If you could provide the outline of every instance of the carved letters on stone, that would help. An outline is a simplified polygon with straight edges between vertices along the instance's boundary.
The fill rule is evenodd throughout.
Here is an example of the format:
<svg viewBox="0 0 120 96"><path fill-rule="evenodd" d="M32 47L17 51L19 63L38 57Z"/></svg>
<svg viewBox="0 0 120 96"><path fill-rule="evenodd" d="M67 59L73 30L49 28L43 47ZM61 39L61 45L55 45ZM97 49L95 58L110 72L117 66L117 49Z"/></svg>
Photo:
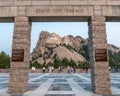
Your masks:
<svg viewBox="0 0 120 96"><path fill-rule="evenodd" d="M12 52L12 62L24 62L24 49L13 49Z"/></svg>
<svg viewBox="0 0 120 96"><path fill-rule="evenodd" d="M34 8L32 7L27 7L26 10L27 10L26 13L27 16L50 16L54 14L54 16L60 15L59 16L74 15L83 16L87 15L87 16L92 14L90 10L93 10L93 7L91 6L89 6L89 11L87 6L35 6Z"/></svg>
<svg viewBox="0 0 120 96"><path fill-rule="evenodd" d="M59 9L55 8L57 9L48 9L50 8L46 9L41 9L43 8L39 9L36 9L36 13L44 13L57 12L73 12L82 13L83 11L83 9L79 8L78 9L72 8L67 8L63 9L57 8Z"/></svg>

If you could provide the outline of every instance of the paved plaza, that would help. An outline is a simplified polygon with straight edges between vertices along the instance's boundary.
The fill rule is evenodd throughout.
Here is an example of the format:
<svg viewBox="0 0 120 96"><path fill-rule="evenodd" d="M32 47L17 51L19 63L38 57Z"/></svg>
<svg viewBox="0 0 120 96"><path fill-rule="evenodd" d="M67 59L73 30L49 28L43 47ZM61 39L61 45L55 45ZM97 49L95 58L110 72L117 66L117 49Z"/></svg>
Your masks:
<svg viewBox="0 0 120 96"><path fill-rule="evenodd" d="M91 91L91 83L90 74L83 73L79 74L69 74L59 73L61 74L55 73L48 73L44 74L40 73L30 73L29 76L30 77L29 81L29 85L28 90L25 94L17 95L18 96L94 96L94 95ZM7 94L8 86L8 84L9 74L5 73L1 73L0 76L0 96L17 96L15 95L11 95ZM113 96L120 96L120 74L118 73L114 74L111 74L112 95L113 94L117 94Z"/></svg>

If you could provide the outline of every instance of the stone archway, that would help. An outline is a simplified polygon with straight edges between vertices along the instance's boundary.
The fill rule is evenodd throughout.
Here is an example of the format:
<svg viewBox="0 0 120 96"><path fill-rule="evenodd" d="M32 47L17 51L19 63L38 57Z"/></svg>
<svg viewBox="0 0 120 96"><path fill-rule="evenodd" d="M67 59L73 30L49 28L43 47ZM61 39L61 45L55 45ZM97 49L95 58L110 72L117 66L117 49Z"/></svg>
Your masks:
<svg viewBox="0 0 120 96"><path fill-rule="evenodd" d="M0 0L0 21L9 20L11 20L8 18L14 18L15 25L14 28L14 32L12 50L11 70L10 70L9 91L9 93L23 93L27 91L28 79L29 60L30 52L30 45L31 21L68 21L72 20L77 22L78 20L83 21L88 21L89 31L89 46L90 54L91 72L92 78L91 76L92 84L92 88L94 93L99 94L111 94L110 83L110 74L108 68L108 58L107 53L108 55L107 49L108 51L107 45L106 32L105 23L106 19L115 20L110 18L110 17L114 17L118 19L119 19L120 15L120 9L119 4L120 6L120 1L116 0L64 0L36 0L12 0L6 1Z"/></svg>

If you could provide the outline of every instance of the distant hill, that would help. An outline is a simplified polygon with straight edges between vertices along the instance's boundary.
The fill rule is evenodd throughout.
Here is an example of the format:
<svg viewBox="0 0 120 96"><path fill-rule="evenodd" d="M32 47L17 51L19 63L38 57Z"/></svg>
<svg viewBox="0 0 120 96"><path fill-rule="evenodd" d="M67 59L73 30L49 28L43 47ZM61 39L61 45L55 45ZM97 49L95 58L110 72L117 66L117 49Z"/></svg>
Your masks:
<svg viewBox="0 0 120 96"><path fill-rule="evenodd" d="M46 64L49 63L54 63L54 62L56 58L62 60L65 58L69 60L72 60L77 63L80 62L85 62L89 61L89 57L88 44L88 39L85 39L79 36L73 37L75 36L69 35L62 37L55 33L50 33L46 31L42 31L39 36L36 46L31 54L31 58L32 62L35 62L36 61L41 64L46 63ZM109 54L109 56L111 60L108 60L113 63L112 61L117 61L117 63L120 62L120 60L116 60L112 57L114 57L114 55L119 54L120 56L120 48L117 47L113 45L108 44ZM109 65L115 65L113 64L109 63L111 64Z"/></svg>

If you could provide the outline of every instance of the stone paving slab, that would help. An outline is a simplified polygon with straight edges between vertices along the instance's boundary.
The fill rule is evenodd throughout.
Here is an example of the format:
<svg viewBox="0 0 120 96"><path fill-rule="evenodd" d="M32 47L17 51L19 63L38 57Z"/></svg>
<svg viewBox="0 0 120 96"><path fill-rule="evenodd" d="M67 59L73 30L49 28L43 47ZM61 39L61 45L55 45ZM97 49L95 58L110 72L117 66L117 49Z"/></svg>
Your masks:
<svg viewBox="0 0 120 96"><path fill-rule="evenodd" d="M1 79L0 86L0 96L120 96L120 74L111 74L111 77L112 93L117 95L96 95L91 92L91 83L90 74L62 74L52 73L54 74L49 73L43 74L33 73L28 77L30 77L29 82L29 89L26 93L22 94L11 94L13 95L7 94L8 86L8 80L7 80L9 75L7 74L0 74L0 81Z"/></svg>
<svg viewBox="0 0 120 96"><path fill-rule="evenodd" d="M44 96L75 96L75 94L71 95L73 94L68 95L67 93L67 95L65 94L60 95L62 94L47 94Z"/></svg>

